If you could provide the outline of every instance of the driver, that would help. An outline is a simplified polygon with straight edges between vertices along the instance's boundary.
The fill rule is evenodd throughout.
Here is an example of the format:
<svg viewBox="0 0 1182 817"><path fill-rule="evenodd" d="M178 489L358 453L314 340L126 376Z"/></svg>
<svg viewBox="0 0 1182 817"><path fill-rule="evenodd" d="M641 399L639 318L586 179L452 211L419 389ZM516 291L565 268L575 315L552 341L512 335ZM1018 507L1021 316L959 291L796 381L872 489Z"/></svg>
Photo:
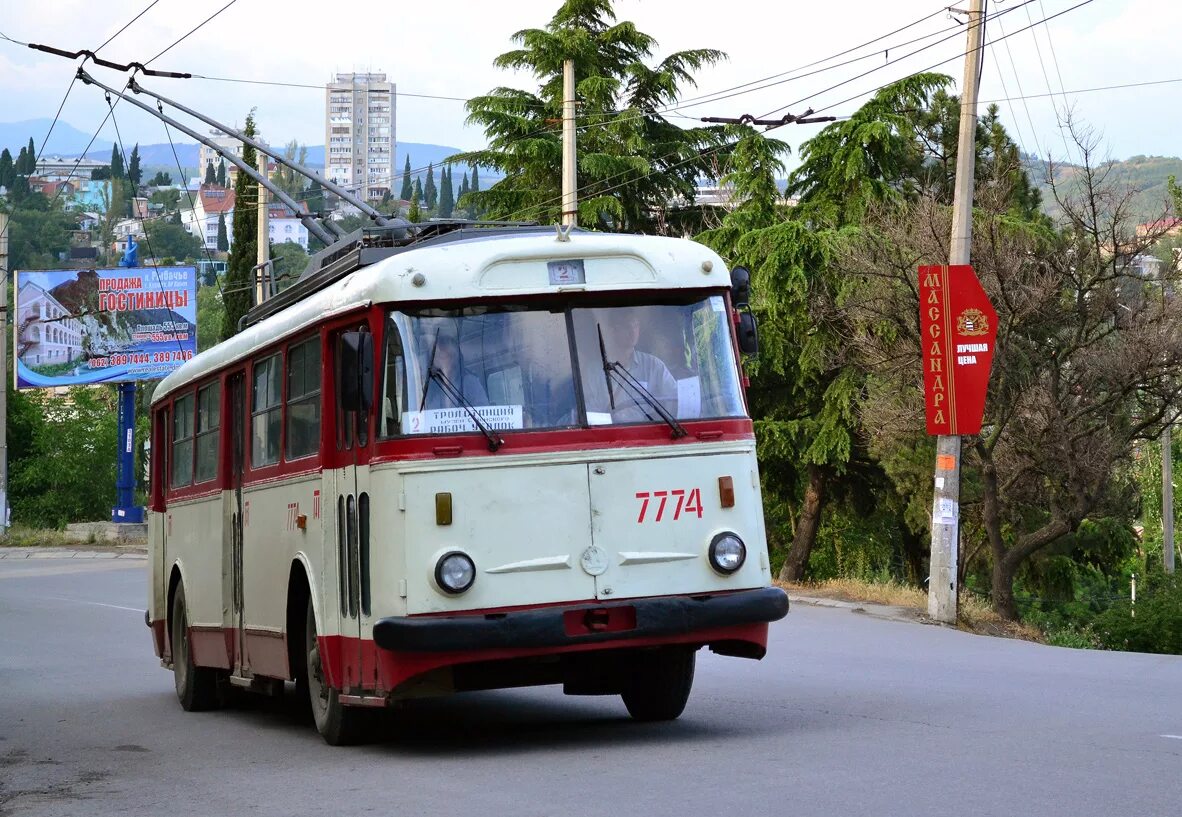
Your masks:
<svg viewBox="0 0 1182 817"><path fill-rule="evenodd" d="M649 392L671 413L676 414L677 384L665 363L659 357L636 348L640 338L641 324L641 310L633 307L597 309L597 333L602 333L604 352L608 363L618 362L643 388ZM611 401L603 378L593 377L595 401L588 397L589 409L593 401L601 411L612 410L615 421L636 422L655 418L655 411L620 373L611 373Z"/></svg>

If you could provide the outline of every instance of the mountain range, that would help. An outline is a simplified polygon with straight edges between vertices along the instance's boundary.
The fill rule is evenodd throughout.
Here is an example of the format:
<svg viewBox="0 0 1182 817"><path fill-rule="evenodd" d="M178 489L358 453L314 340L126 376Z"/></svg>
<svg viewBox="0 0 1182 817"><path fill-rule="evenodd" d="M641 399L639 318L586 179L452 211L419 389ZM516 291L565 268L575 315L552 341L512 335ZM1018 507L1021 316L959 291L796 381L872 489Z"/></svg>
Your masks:
<svg viewBox="0 0 1182 817"><path fill-rule="evenodd" d="M195 174L199 159L199 147L198 143L177 141L175 157L170 143L139 144L140 164L146 169L170 171L175 177L177 161L191 174ZM21 148L27 146L31 135L38 149L53 120L42 118L15 122L0 123L0 148L8 148L15 158ZM408 155L413 169L425 168L429 163L438 166L444 159L462 151L455 147L425 143L399 142L396 146L396 168L400 173ZM92 135L81 131L64 121L58 121L43 153L49 155L75 158L87 147ZM99 138L94 140L86 154L87 158L105 161L110 159L113 142ZM319 170L324 168L324 145L307 145L307 163L310 168ZM131 145L124 145L125 149L130 150Z"/></svg>

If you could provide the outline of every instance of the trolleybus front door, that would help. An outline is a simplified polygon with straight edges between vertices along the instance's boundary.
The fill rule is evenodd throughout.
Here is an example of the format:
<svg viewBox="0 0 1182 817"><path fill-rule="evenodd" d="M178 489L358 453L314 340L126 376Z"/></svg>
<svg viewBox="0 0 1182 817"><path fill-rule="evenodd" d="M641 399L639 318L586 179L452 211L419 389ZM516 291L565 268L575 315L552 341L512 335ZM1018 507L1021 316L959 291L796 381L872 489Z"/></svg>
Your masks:
<svg viewBox="0 0 1182 817"><path fill-rule="evenodd" d="M244 518L243 481L245 463L246 439L246 403L245 372L238 372L229 376L230 424L231 433L230 450L230 488L229 507L230 522L228 535L225 539L227 569L226 574L229 578L229 604L233 634L233 673L240 676L246 668L244 658L244 635L243 548Z"/></svg>
<svg viewBox="0 0 1182 817"><path fill-rule="evenodd" d="M335 499L335 560L335 570L325 572L337 575L337 585L342 686L352 694L376 687L376 668L372 651L363 650L363 639L372 633L370 569L370 506L368 466L370 445L367 407L355 404L357 392L340 386L348 379L352 389L365 392L360 383L373 378L373 344L366 325L354 325L330 337L336 383L334 407L338 467L326 472L324 495ZM372 381L369 393L372 402Z"/></svg>

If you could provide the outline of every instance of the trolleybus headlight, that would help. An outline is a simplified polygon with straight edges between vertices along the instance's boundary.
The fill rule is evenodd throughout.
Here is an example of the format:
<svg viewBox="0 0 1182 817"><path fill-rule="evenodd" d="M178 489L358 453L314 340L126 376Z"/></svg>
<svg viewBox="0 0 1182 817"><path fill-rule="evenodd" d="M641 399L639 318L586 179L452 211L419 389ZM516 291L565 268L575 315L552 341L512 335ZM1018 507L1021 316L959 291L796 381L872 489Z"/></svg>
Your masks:
<svg viewBox="0 0 1182 817"><path fill-rule="evenodd" d="M746 548L741 539L734 533L727 532L716 535L709 546L709 559L713 568L721 573L729 575L740 569L745 562L746 554Z"/></svg>
<svg viewBox="0 0 1182 817"><path fill-rule="evenodd" d="M437 585L446 592L452 594L459 594L468 590L474 582L476 574L474 563L470 557L460 551L452 551L442 556L437 563L434 575Z"/></svg>

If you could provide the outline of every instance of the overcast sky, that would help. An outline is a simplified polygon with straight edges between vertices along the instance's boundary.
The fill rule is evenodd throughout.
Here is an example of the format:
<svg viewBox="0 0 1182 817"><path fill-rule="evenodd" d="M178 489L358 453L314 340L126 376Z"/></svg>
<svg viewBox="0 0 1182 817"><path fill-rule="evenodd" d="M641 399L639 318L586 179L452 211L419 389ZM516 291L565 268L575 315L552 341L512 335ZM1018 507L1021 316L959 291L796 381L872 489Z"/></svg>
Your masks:
<svg viewBox="0 0 1182 817"><path fill-rule="evenodd" d="M395 3L369 1L239 0L152 65L217 77L321 84L337 71L382 70L398 85L398 139L471 148L483 146L482 132L466 126L462 102L406 96L428 94L468 98L501 84L531 87L531 79L492 68L493 58L509 48L513 31L546 25L559 1ZM808 106L839 114L850 114L859 102L843 100L948 58L940 69L961 81L964 33L935 0L845 0L841 2L734 0L706 3L681 0L617 0L616 13L659 41L659 56L683 48L712 47L728 53L728 62L701 72L697 90L685 88L682 116L761 114L786 105L795 113ZM989 12L1011 10L987 29L990 39L1019 31L986 51L981 100L1056 92L1055 96L1001 103L1004 122L1027 151L1062 156L1065 150L1054 113L1069 103L1080 118L1102 132L1109 152L1117 159L1136 154L1181 155L1182 83L1074 94L1079 89L1182 77L1176 40L1182 28L1182 4L1132 0L1095 0L1025 32L1018 30L1077 5L1081 0L992 0ZM253 106L266 139L323 144L324 91L196 80L151 80L151 87L218 118L239 123ZM71 50L96 47L148 5L150 0L47 0L6 4L0 31L15 40L50 44ZM76 66L67 61L0 40L0 122L53 116ZM224 5L227 0L161 0L100 53L114 61L145 61ZM843 59L880 51L855 64L723 100L693 106L692 98L787 72L910 24L930 13L928 20ZM77 84L61 117L81 130L93 132L106 110L100 91ZM165 142L163 126L144 113L120 106L117 119L126 142ZM821 126L794 126L777 131L794 146ZM873 68L875 72L828 92L823 89ZM913 58L889 64L913 49L937 43ZM117 73L91 68L113 85L121 82ZM906 47L901 42L931 34L930 38ZM103 137L115 139L109 123Z"/></svg>

